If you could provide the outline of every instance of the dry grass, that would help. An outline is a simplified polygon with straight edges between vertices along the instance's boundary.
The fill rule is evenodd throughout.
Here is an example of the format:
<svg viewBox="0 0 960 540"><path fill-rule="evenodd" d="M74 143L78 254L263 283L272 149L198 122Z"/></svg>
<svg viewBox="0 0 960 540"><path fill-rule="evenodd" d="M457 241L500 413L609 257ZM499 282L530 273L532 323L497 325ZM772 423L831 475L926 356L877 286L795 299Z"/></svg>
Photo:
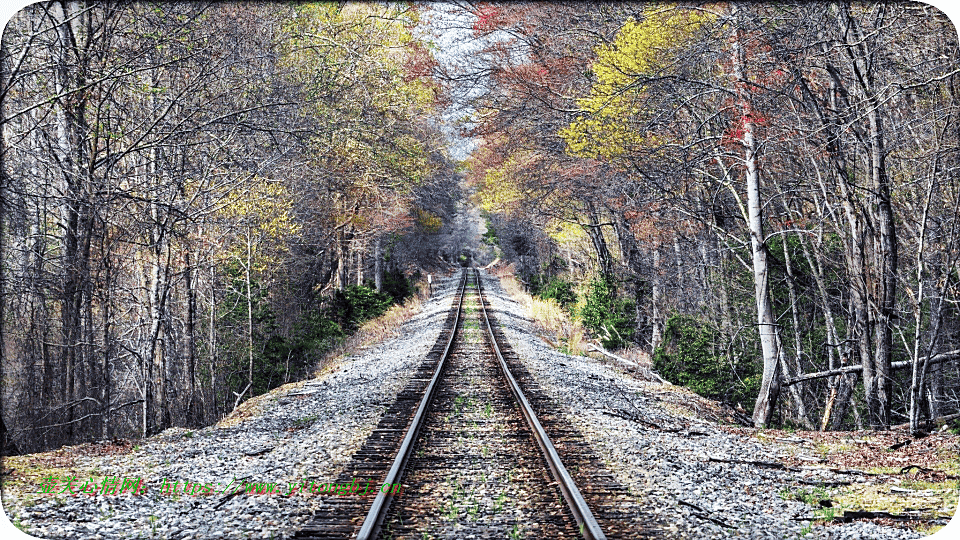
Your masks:
<svg viewBox="0 0 960 540"><path fill-rule="evenodd" d="M314 376L318 377L327 372L343 358L356 354L374 344L398 336L400 327L421 310L423 301L426 297L426 290L425 283L417 283L418 293L408 299L402 304L393 306L382 315L365 323L359 330L324 355Z"/></svg>
<svg viewBox="0 0 960 540"><path fill-rule="evenodd" d="M851 485L820 489L818 499L831 499L834 507L822 510L814 500L815 511L828 521L845 510L885 511L895 514L920 512L916 520L900 521L895 524L930 534L940 528L929 520L945 520L956 513L960 484L958 478L960 436L949 433L934 433L922 438L913 438L904 427L883 431L841 431L819 432L728 427L724 430L755 438L764 443L775 444L787 452L778 460L786 465L796 467L811 465L797 456L814 454L825 461L816 467L843 470L854 469L864 471L871 476L862 479L850 475ZM868 521L886 525L893 523L883 517ZM793 488L794 493L806 493L810 488Z"/></svg>
<svg viewBox="0 0 960 540"><path fill-rule="evenodd" d="M491 268L489 272L500 279L501 286L505 292L515 300L525 306L529 317L533 320L542 338L551 346L568 354L575 355L585 355L586 333L580 322L570 317L555 300L535 298L528 294L517 280L514 274L514 266L510 265L497 265Z"/></svg>
<svg viewBox="0 0 960 540"><path fill-rule="evenodd" d="M134 445L130 440L117 440L66 446L55 450L17 456L4 456L2 465L4 473L0 478L4 499L10 498L20 505L27 506L48 498L65 498L69 493L60 495L60 491L69 491L68 482L58 484L50 494L41 492L41 486L45 479L58 479L75 478L76 483L73 489L77 491L90 479L104 478L97 468L81 463L83 457L96 456L125 455L134 450Z"/></svg>

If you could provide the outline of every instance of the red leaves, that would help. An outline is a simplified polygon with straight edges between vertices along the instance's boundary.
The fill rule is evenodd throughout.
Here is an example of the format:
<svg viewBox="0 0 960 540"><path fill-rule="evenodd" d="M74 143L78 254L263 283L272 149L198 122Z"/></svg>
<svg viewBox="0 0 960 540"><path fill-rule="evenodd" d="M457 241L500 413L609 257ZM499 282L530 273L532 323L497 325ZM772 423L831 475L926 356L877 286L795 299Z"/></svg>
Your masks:
<svg viewBox="0 0 960 540"><path fill-rule="evenodd" d="M482 3L478 9L476 15L477 18L472 27L474 32L481 33L491 32L495 30L504 23L503 11L500 7L486 3Z"/></svg>
<svg viewBox="0 0 960 540"><path fill-rule="evenodd" d="M419 42L415 42L407 46L407 55L404 66L404 82L409 82L413 80L430 78L433 74L433 70L438 64L431 53Z"/></svg>
<svg viewBox="0 0 960 540"><path fill-rule="evenodd" d="M723 135L723 143L738 142L742 142L746 131L746 125L751 124L754 126L768 126L770 123L770 118L756 111L751 111L743 114L735 120L734 125Z"/></svg>

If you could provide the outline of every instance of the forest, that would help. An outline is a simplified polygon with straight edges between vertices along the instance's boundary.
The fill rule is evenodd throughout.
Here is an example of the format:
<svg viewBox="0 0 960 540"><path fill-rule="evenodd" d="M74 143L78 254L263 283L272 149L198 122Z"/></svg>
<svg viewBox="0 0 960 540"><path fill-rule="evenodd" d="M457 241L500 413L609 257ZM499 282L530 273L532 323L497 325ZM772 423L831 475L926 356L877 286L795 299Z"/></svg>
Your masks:
<svg viewBox="0 0 960 540"><path fill-rule="evenodd" d="M957 417L960 377L960 253L958 161L958 34L948 18L931 6L906 2L772 2L768 3L528 4L521 6L476 5L473 29L487 39L483 57L491 81L472 118L471 133L481 140L467 167L498 235L499 246L534 292L576 304L570 307L607 347L639 346L652 353L655 367L668 379L745 410L754 426L791 426L805 429L882 428L906 422L915 434Z"/></svg>
<svg viewBox="0 0 960 540"><path fill-rule="evenodd" d="M9 450L28 452L84 441L153 435L169 427L213 424L244 400L284 383L313 376L325 354L366 319L415 293L416 269L438 256L421 237L436 233L458 190L455 175L435 120L446 95L432 76L434 63L425 41L414 33L422 9L410 5L181 2L117 3L64 1L32 4L17 14L5 28L2 55L2 274L2 338L4 438Z"/></svg>
<svg viewBox="0 0 960 540"><path fill-rule="evenodd" d="M607 350L640 350L663 377L741 410L752 425L822 429L885 428L905 422L916 435L955 419L960 408L960 52L954 25L934 7L907 2L649 3L277 3L52 1L27 6L7 24L0 49L0 336L3 452L30 452L92 440L153 435L168 427L213 424L246 399L285 383L313 376L327 353L365 321L416 293L424 274L458 262L459 248L440 247L460 203L479 206L487 223L483 240L534 294L555 303ZM448 111L464 111L453 138L471 141L464 159L453 158ZM437 36L454 27L468 37L472 49L442 50Z"/></svg>

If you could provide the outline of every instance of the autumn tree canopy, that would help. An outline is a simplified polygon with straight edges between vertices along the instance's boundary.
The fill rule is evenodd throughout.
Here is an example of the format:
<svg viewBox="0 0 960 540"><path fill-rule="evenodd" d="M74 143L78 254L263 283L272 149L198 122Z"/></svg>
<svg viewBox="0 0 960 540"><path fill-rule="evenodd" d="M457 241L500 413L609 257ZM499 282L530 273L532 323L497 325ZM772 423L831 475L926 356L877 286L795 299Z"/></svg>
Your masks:
<svg viewBox="0 0 960 540"><path fill-rule="evenodd" d="M527 255L519 271L538 284L562 268L560 278L588 284L591 272L608 276L634 305L635 344L653 353L659 368L683 378L713 362L731 379L731 393L714 396L736 404L739 396L751 396L755 425L790 422L810 427L837 427L845 423L884 428L900 417L919 431L922 417L934 418L959 407L945 388L957 385L958 321L952 307L957 301L956 191L951 171L957 157L956 118L957 35L948 19L931 7L837 2L812 4L609 4L574 7L563 4L478 4L475 33L490 40L489 91L476 103L480 144L470 168L497 229L537 238L561 221L583 229L589 244L554 236ZM675 341L711 336L694 364Z"/></svg>

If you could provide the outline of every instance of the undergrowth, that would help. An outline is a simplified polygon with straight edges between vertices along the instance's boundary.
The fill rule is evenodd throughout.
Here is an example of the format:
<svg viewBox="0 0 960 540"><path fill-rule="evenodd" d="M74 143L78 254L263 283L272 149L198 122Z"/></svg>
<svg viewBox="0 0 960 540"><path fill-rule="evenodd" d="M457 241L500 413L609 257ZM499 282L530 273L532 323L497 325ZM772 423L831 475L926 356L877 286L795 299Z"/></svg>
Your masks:
<svg viewBox="0 0 960 540"><path fill-rule="evenodd" d="M330 365L338 359L352 355L371 345L399 335L399 328L421 310L425 296L422 287L417 286L418 293L408 298L401 304L395 304L389 307L378 316L363 323L354 334L341 341L324 355L314 376L319 376Z"/></svg>
<svg viewBox="0 0 960 540"><path fill-rule="evenodd" d="M534 322L537 328L550 345L567 354L574 355L583 355L585 351L586 339L586 332L582 324L568 313L556 299L535 297L526 292L521 284L515 278L512 265L494 267L489 272L500 279L501 286L506 293L526 307L528 315Z"/></svg>

